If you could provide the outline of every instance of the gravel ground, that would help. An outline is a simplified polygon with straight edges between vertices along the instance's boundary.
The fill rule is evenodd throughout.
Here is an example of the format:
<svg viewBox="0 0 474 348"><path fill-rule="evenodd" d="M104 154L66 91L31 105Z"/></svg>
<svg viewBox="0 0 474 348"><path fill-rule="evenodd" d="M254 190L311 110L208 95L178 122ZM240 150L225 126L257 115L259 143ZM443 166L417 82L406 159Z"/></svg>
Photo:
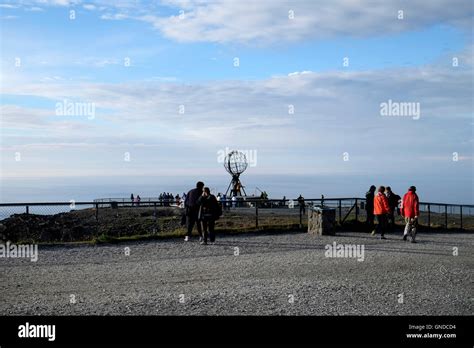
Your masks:
<svg viewBox="0 0 474 348"><path fill-rule="evenodd" d="M196 240L186 243L176 240L126 243L102 246L39 246L39 260L35 263L26 259L0 258L0 313L8 315L110 315L403 315L473 315L473 259L474 234L419 234L419 244L404 243L399 236L389 235L385 241L360 233L342 233L335 237L310 235L305 233L290 233L277 235L244 235L221 237L216 245L201 246ZM365 247L364 262L354 258L330 258L325 256L325 246L334 242L340 244L359 244ZM453 247L458 247L458 256L453 256ZM76 303L71 303L72 294ZM129 247L130 255L125 254Z"/></svg>

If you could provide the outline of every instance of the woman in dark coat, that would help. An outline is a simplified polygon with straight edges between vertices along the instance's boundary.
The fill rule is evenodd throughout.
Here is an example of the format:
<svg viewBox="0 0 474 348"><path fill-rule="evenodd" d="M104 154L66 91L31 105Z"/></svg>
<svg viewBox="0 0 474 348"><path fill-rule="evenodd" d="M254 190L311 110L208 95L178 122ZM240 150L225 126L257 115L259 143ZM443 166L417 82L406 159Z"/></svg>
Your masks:
<svg viewBox="0 0 474 348"><path fill-rule="evenodd" d="M202 195L199 199L200 209L199 214L199 218L202 222L204 231L204 239L200 243L207 246L208 234L209 234L210 243L213 244L215 243L215 222L222 214L222 209L216 197L210 193L210 189L208 187L204 187Z"/></svg>

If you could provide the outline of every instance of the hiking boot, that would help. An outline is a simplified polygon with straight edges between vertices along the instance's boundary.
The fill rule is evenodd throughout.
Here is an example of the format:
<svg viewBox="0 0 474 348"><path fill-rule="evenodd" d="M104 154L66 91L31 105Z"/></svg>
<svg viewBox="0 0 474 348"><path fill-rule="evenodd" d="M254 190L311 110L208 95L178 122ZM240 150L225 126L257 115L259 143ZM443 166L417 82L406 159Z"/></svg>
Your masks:
<svg viewBox="0 0 474 348"><path fill-rule="evenodd" d="M372 236L374 236L376 232L374 229L371 233Z"/></svg>
<svg viewBox="0 0 474 348"><path fill-rule="evenodd" d="M205 241L202 241L201 240L200 245L206 245L209 244Z"/></svg>
<svg viewBox="0 0 474 348"><path fill-rule="evenodd" d="M203 241L203 237L199 237L199 242L202 242Z"/></svg>
<svg viewBox="0 0 474 348"><path fill-rule="evenodd" d="M407 235L404 235L403 238L404 241L407 241Z"/></svg>
<svg viewBox="0 0 474 348"><path fill-rule="evenodd" d="M379 238L382 239L386 239L384 235L383 235Z"/></svg>
<svg viewBox="0 0 474 348"><path fill-rule="evenodd" d="M189 241L189 236L185 236L184 241L187 242Z"/></svg>
<svg viewBox="0 0 474 348"><path fill-rule="evenodd" d="M411 243L418 243L414 240L411 240Z"/></svg>

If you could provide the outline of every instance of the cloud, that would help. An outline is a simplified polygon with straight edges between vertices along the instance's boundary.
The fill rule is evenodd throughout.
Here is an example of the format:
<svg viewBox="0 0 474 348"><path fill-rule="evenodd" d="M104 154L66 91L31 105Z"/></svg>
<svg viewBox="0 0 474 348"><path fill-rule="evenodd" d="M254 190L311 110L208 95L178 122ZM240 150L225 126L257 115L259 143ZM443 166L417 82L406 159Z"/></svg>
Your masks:
<svg viewBox="0 0 474 348"><path fill-rule="evenodd" d="M33 6L34 7L26 8L26 11L35 12L41 12L45 11L43 9L39 7Z"/></svg>
<svg viewBox="0 0 474 348"><path fill-rule="evenodd" d="M168 38L182 42L202 42L206 41L222 43L239 42L271 43L300 41L308 39L322 39L340 36L362 37L403 32L442 23L458 26L470 31L474 11L470 1L459 0L455 1L445 0L436 0L427 2L422 0L404 1L384 1L376 2L368 0L357 1L347 0L297 1L273 1L269 0L251 1L234 1L218 0L209 2L198 0L177 0L165 2L170 6L185 11L182 15L177 14L169 17L162 17L150 15L140 19L151 23ZM398 19L400 10L403 11L403 19Z"/></svg>
<svg viewBox="0 0 474 348"><path fill-rule="evenodd" d="M397 173L401 171L438 172L442 160L432 162L432 158L450 158L455 151L464 157L457 164L466 166L462 171L469 172L472 159L465 156L472 151L472 57L472 46L468 46L464 52L458 52L459 67L452 67L450 57L442 57L437 64L417 67L356 71L347 70L318 72L303 70L259 80L227 80L187 83L162 78L120 83L73 82L55 77L48 80L31 81L31 76L21 70L3 76L2 92L7 95L44 97L51 100L51 111L18 105L5 105L0 109L2 116L2 151L14 151L19 148L27 148L30 155L39 158L55 156L57 162L24 162L25 167L15 167L19 174L36 173L36 168L69 165L71 171L95 171L94 166L107 163L105 171L116 172L124 151L132 151L135 159L143 158L142 170L176 159L193 166L197 157L199 165L213 167L216 151L225 147L258 150L259 164L253 171L262 173L291 171L304 173L327 172L367 172L367 168L373 168L375 172ZM75 101L96 103L96 114L94 120L54 118L54 105L65 98ZM387 101L421 103L421 119L380 116L380 104ZM341 160L343 152L348 152L351 159L348 164ZM7 171L12 165L7 163L3 166Z"/></svg>
<svg viewBox="0 0 474 348"><path fill-rule="evenodd" d="M321 0L317 1L307 0L261 0L255 1L245 0L241 1L219 0L208 1L196 0L166 0L159 3L144 1L121 1L93 0L85 2L79 0L28 0L21 2L23 6L43 5L48 6L76 6L81 4L87 10L99 9L106 12L100 15L101 20L123 20L128 19L146 22L156 28L167 38L180 42L204 42L258 44L272 44L294 42L301 42L305 40L321 40L337 37L369 37L418 30L435 25L446 24L460 28L467 32L472 31L472 19L474 15L474 8L470 0L410 0L381 1L363 0ZM163 16L163 6L175 11L174 15Z"/></svg>
<svg viewBox="0 0 474 348"><path fill-rule="evenodd" d="M102 14L100 18L104 20L123 20L128 18L128 15L122 13L118 13L114 14L106 13L108 14Z"/></svg>
<svg viewBox="0 0 474 348"><path fill-rule="evenodd" d="M83 7L84 9L92 11L96 9L97 7L95 5L91 4L84 4Z"/></svg>
<svg viewBox="0 0 474 348"><path fill-rule="evenodd" d="M0 4L0 8L9 9L14 9L18 7L19 6L17 6L10 4Z"/></svg>
<svg viewBox="0 0 474 348"><path fill-rule="evenodd" d="M421 130L421 134L415 135L412 142L436 145L437 139L433 134L442 135L443 129L450 129L470 121L472 114L472 67L461 60L463 67L429 66L421 68L406 68L365 71L295 72L262 80L246 81L226 81L186 84L170 80L144 81L112 84L98 83L75 83L59 80L38 83L14 82L5 84L4 93L16 95L32 95L52 99L52 104L65 98L95 103L97 110L109 110L105 112L97 111L96 119L124 130L131 124L147 126L139 131L144 136L155 129L159 129L170 138L176 137L187 143L205 139L210 143L216 144L225 139L237 143L274 149L288 147L284 140L290 134L294 137L291 142L297 144L311 143L338 144L341 132L348 132L343 139L349 144L370 144L372 135L388 126L394 133L412 135ZM389 100L400 102L418 102L421 106L421 116L418 122L401 118L385 118L380 115L380 104ZM36 123L30 110L23 111L8 109L10 115L14 110L18 121ZM387 147L398 146L399 140L386 139ZM445 139L454 143L469 141L461 137ZM91 121L90 126L100 132L102 126ZM265 142L260 141L262 135L268 136ZM9 117L10 125L16 118Z"/></svg>

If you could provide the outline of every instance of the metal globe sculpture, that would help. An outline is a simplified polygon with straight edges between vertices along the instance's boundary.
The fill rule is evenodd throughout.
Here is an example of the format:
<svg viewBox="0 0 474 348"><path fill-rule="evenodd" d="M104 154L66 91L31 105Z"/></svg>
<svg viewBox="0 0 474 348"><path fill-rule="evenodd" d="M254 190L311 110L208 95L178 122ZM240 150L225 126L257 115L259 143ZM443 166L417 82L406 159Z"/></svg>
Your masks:
<svg viewBox="0 0 474 348"><path fill-rule="evenodd" d="M228 195L230 189L231 196L242 196L242 191L246 197L246 194L244 188L240 180L240 175L246 170L248 165L247 160L245 154L239 151L234 150L227 155L224 160L224 166L227 172L232 175L232 179L226 191L226 195Z"/></svg>

